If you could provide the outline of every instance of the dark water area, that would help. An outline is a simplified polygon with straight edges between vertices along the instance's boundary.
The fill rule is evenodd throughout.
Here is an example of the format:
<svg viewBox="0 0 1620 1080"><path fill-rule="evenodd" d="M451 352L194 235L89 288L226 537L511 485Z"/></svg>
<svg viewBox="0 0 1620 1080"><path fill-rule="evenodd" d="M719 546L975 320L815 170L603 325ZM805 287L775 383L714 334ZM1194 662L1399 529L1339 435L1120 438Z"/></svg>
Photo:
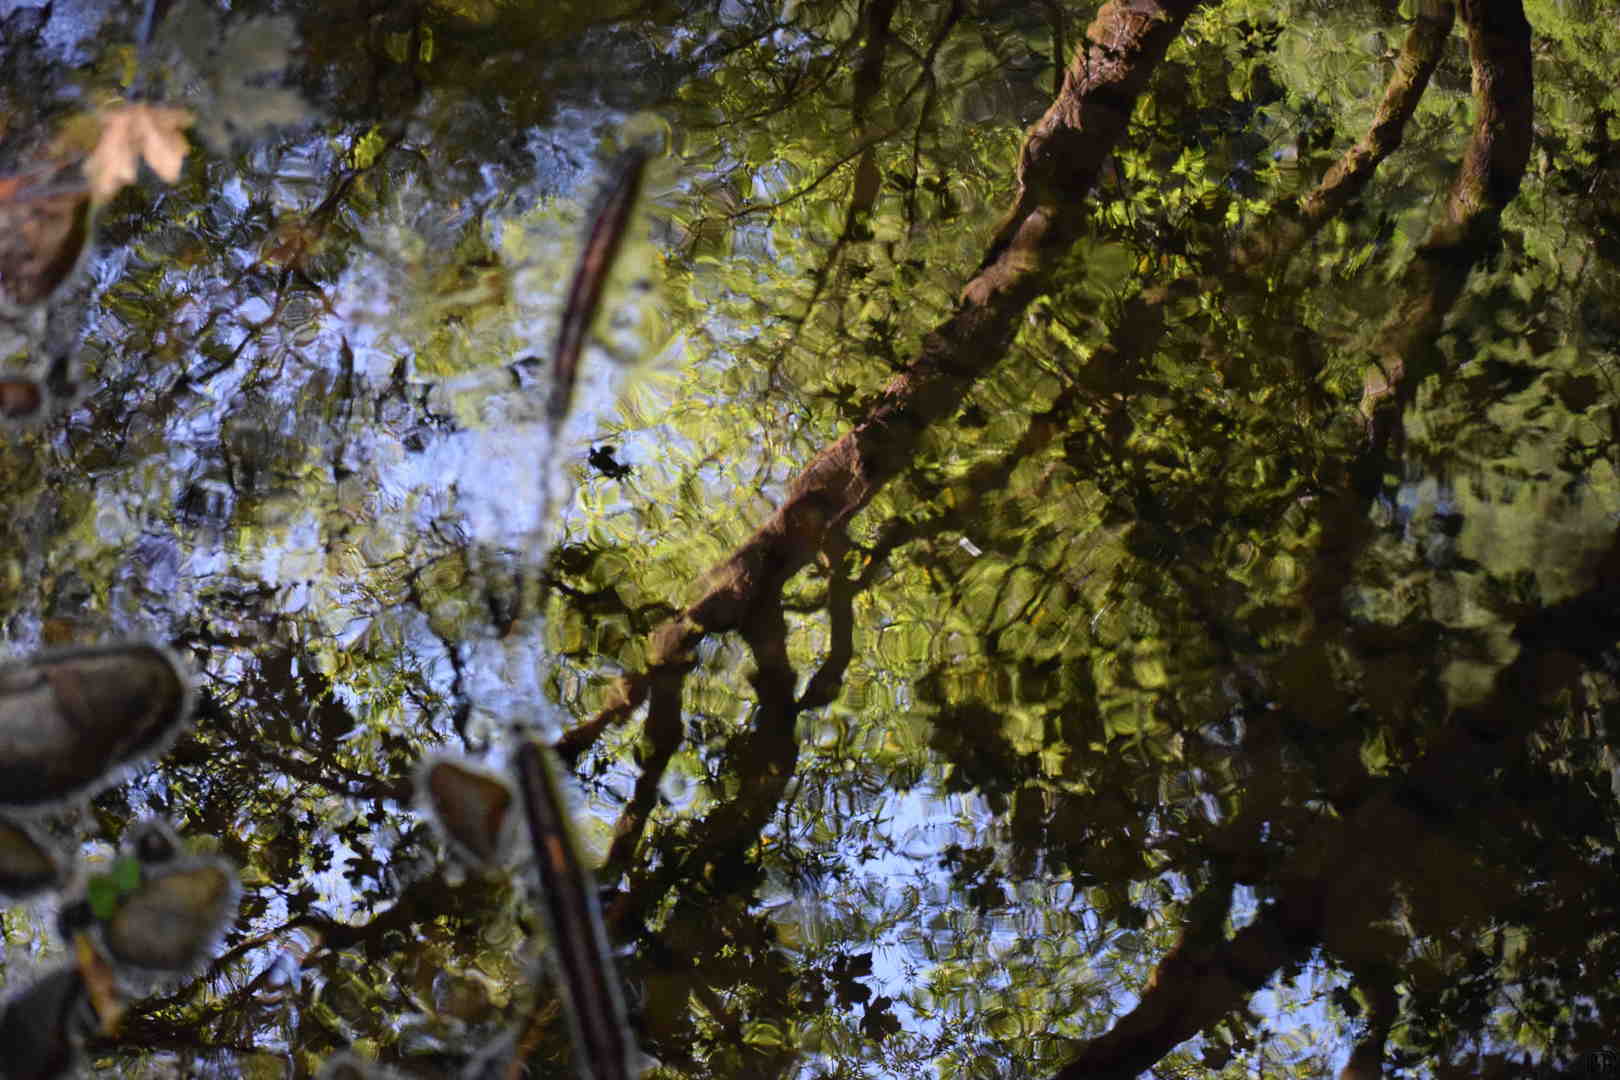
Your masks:
<svg viewBox="0 0 1620 1080"><path fill-rule="evenodd" d="M0 1078L101 1077L1054 1077L1133 1015L1164 1076L1333 1073L1376 1028L1389 1075L1436 1076L1583 1060L1613 1044L1615 916L1616 522L1617 199L1602 60L1537 75L1537 139L1520 192L1423 347L1395 440L1371 453L1359 407L1425 285L1413 275L1470 134L1470 52L1459 29L1403 142L1352 207L1268 271L1235 254L1283 197L1309 190L1371 123L1403 25L1377 5L1220 6L1182 32L1094 184L1079 241L1005 333L1004 357L935 405L912 404L905 451L872 416L962 315L1019 178L1020 147L1095 11L1004 3L197 3L0 5L0 637L12 665L0 673ZM816 508L753 562L743 554L842 435L861 424L885 478L828 531ZM1173 979L1240 995L1179 1036L1151 1008ZM1556 55L1602 53L1554 5L1531 5L1531 23ZM573 319L582 351L562 393L558 336ZM581 266L602 268L600 297L581 303ZM801 535L816 549L779 573Z"/></svg>

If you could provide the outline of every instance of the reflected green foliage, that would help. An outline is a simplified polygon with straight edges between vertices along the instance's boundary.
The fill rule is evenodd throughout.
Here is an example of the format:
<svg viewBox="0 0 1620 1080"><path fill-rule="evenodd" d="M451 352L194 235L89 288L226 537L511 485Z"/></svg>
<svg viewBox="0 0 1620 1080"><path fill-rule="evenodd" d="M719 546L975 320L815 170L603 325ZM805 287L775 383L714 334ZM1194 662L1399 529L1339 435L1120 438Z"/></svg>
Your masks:
<svg viewBox="0 0 1620 1080"><path fill-rule="evenodd" d="M1325 1075L1366 1045L1392 1076L1502 1075L1619 1045L1614 709L1618 709L1620 169L1615 168L1620 9L1610 0L1530 0L1535 120L1525 175L1433 333L1402 351L1413 389L1385 446L1361 419L1371 371L1388 369L1480 108L1463 19L1448 33L1410 118L1357 194L1307 229L1301 202L1377 121L1419 4L1227 1L1188 18L1095 179L1073 249L1059 252L1007 350L774 596L676 650L665 627L727 586L726 563L795 494L794 478L875 409L954 316L1019 185L1022 147L1097 12L1087 5L872 0L255 4L181 5L137 62L135 13L118 11L65 52L52 15L12 12L0 28L0 173L20 172L85 106L132 90L200 112L182 181L145 179L96 212L92 251L45 309L2 312L7 373L57 371L50 417L0 437L0 623L10 653L141 637L168 643L200 672L194 721L170 748L94 797L37 813L29 828L79 853L93 915L107 920L142 880L116 842L144 817L171 819L193 857L239 868L240 914L200 972L132 991L121 1027L88 1039L89 1075L308 1077L344 1051L407 1076L569 1075L573 1049L530 865L458 867L418 800L422 762L444 752L505 769L515 733L590 735L564 747L578 850L595 865L634 1037L652 1077L1050 1077L1130 1029L1160 1076ZM649 139L662 142L588 340L568 422L549 425L550 359L581 234L613 160ZM44 904L5 908L0 975L8 995L72 957ZM1188 1037L1154 1044L1154 995L1207 977L1221 1006ZM470 798L478 861L500 862L510 791ZM1245 952L1243 930L1287 918L1286 949Z"/></svg>

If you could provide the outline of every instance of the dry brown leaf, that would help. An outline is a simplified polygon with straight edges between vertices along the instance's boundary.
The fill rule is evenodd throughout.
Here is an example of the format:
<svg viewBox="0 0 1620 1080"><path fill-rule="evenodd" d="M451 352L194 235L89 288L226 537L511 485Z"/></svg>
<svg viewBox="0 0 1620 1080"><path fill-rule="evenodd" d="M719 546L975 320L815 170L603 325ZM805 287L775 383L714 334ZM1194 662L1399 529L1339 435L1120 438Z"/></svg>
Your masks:
<svg viewBox="0 0 1620 1080"><path fill-rule="evenodd" d="M0 378L0 416L9 419L29 418L37 414L44 404L45 397L43 388L34 380L18 376Z"/></svg>
<svg viewBox="0 0 1620 1080"><path fill-rule="evenodd" d="M88 235L88 196L81 186L61 183L45 169L30 175L0 177L0 301L30 305L45 300L73 272ZM19 399L14 395L0 395L6 397L0 411L12 414Z"/></svg>
<svg viewBox="0 0 1620 1080"><path fill-rule="evenodd" d="M183 131L193 123L191 111L178 107L128 103L102 111L100 135L96 147L84 164L93 203L104 203L136 178L140 162L144 160L167 184L177 182L188 145Z"/></svg>

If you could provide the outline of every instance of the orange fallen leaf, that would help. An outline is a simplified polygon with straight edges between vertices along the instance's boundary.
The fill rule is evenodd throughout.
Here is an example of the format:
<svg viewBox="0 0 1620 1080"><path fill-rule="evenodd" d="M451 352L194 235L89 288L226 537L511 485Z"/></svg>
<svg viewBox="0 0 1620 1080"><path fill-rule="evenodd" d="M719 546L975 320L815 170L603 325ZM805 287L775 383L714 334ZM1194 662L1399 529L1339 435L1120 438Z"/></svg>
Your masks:
<svg viewBox="0 0 1620 1080"><path fill-rule="evenodd" d="M126 1009L118 990L115 976L108 961L84 932L75 933L73 941L78 968L93 1009L101 1022L101 1032L105 1035L116 1034Z"/></svg>
<svg viewBox="0 0 1620 1080"><path fill-rule="evenodd" d="M177 182L188 145L184 132L193 122L191 111L178 107L130 103L109 108L100 113L101 127L96 147L84 164L93 203L104 203L125 186L136 179L140 162L144 160L167 184Z"/></svg>

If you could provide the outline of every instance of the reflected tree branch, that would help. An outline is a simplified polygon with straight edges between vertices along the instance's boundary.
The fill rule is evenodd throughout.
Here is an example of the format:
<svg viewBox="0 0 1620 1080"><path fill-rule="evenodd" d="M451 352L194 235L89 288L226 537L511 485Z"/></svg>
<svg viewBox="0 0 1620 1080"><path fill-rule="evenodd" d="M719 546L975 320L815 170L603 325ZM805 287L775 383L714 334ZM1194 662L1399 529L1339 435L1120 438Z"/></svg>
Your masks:
<svg viewBox="0 0 1620 1080"><path fill-rule="evenodd" d="M1226 941L1209 942L1193 924L1158 969L1137 1006L1056 1075L1062 1080L1102 1076L1134 1077L1179 1043L1216 1023L1285 966L1302 962L1318 944L1331 949L1354 968L1378 970L1396 961L1397 942L1362 930L1385 915L1402 876L1423 873L1378 840L1421 832L1421 823L1406 806L1415 791L1422 802L1462 807L1487 788L1496 769L1518 744L1508 736L1558 684L1541 665L1540 650L1527 647L1499 673L1489 700L1457 714L1408 776L1370 781L1361 800L1292 856L1276 876L1277 888L1254 922ZM1373 422L1370 454L1381 455L1416 383L1401 381L1408 360L1427 353L1444 314L1454 304L1471 269L1494 244L1501 210L1516 192L1527 156L1531 111L1529 29L1518 0L1482 1L1465 7L1480 118L1448 203L1446 218L1431 231L1430 241L1407 268L1405 299L1381 334L1386 381L1377 387L1371 374L1362 406ZM1549 637L1545 613L1523 623L1516 634L1524 643ZM1389 1018L1383 1016L1357 1051L1364 1058L1381 1049ZM1314 582L1318 610L1336 614L1338 593ZM1359 518L1360 499L1347 493L1345 509ZM1611 582L1601 581L1596 595L1607 596ZM1337 580L1349 570L1342 565L1328 575ZM1420 23L1407 44L1426 28Z"/></svg>
<svg viewBox="0 0 1620 1080"><path fill-rule="evenodd" d="M1338 1075L1338 1080L1379 1080L1384 1075L1383 1062L1386 1044L1398 1014L1398 999L1393 969L1382 967L1376 970L1357 974L1357 986L1369 1000L1364 1031L1353 1047L1350 1057Z"/></svg>
<svg viewBox="0 0 1620 1080"><path fill-rule="evenodd" d="M884 388L861 422L810 461L790 487L786 501L745 543L704 577L701 597L650 636L646 672L624 676L608 704L588 723L564 735L558 751L574 757L610 724L626 718L647 692L649 674L685 662L702 638L742 626L753 608L769 602L886 483L909 467L924 431L959 407L963 392L1004 357L1027 306L1045 289L1082 228L1087 194L1126 127L1132 106L1187 17L1198 6L1196 0L1108 3L1098 14L1065 77L1063 92L1027 135L1020 160L1018 195L952 316L924 338L920 355Z"/></svg>
<svg viewBox="0 0 1620 1080"><path fill-rule="evenodd" d="M1413 805L1433 806L1435 813L1455 813L1492 794L1500 767L1524 751L1522 740L1542 704L1579 680L1579 667L1556 662L1559 653L1572 646L1588 652L1620 642L1620 618L1614 614L1620 577L1620 533L1594 588L1565 604L1525 619L1514 632L1523 647L1517 658L1499 672L1487 699L1460 712L1410 771L1377 780L1357 805L1328 821L1279 868L1256 920L1227 940L1211 930L1215 911L1225 912L1227 885L1218 885L1193 902L1181 940L1161 962L1137 1005L1055 1076L1060 1080L1100 1077L1134 1078L1178 1045L1217 1022L1287 966L1303 962L1318 945L1331 950L1355 970L1377 970L1398 961L1404 938L1366 934L1367 925L1386 916L1390 901L1403 880L1421 880L1427 869L1421 853L1395 839L1423 835L1426 829Z"/></svg>
<svg viewBox="0 0 1620 1080"><path fill-rule="evenodd" d="M681 710L685 670L664 670L655 677L647 718L644 724L639 764L641 768L630 802L621 813L615 828L615 836L601 871L604 883L615 883L629 869L651 814L659 799L659 791L670 761L680 745L684 733Z"/></svg>
<svg viewBox="0 0 1620 1080"><path fill-rule="evenodd" d="M861 575L852 577L845 574L842 569L844 545L835 542L829 546L828 560L830 576L826 600L829 640L826 654L810 679L796 705L799 711L825 707L835 701L842 687L842 680L854 653L854 622L853 601L866 587L878 562L875 558Z"/></svg>
<svg viewBox="0 0 1620 1080"><path fill-rule="evenodd" d="M575 1050L586 1066L581 1072L601 1080L627 1080L631 1072L631 1038L591 878L579 850L548 749L532 739L521 743L516 754L516 771L539 880L539 900L552 933L552 947L558 959L560 988L568 1009Z"/></svg>
<svg viewBox="0 0 1620 1080"><path fill-rule="evenodd" d="M789 343L790 349L811 317L830 279L839 266L843 252L857 237L875 205L881 188L881 177L877 163L877 143L869 140L869 112L881 88L884 62L891 35L890 26L899 0L872 0L863 11L863 33L865 40L854 76L851 106L852 133L862 144L843 226L827 255L814 272L811 294L795 323Z"/></svg>
<svg viewBox="0 0 1620 1080"><path fill-rule="evenodd" d="M1312 191L1296 201L1284 200L1274 207L1265 229L1251 231L1231 254L1234 277L1277 255L1293 251L1342 213L1370 182L1379 164L1399 147L1406 128L1440 60L1454 22L1455 8L1452 0L1425 0L1396 58L1395 67L1370 128L1352 148L1339 158Z"/></svg>
<svg viewBox="0 0 1620 1080"><path fill-rule="evenodd" d="M1519 0L1471 0L1463 5L1474 78L1475 127L1442 214L1407 267L1400 288L1400 303L1383 326L1365 382L1361 410L1367 423L1369 451L1375 461L1389 451L1420 380L1440 367L1435 342L1445 318L1457 302L1467 278L1499 246L1501 213L1518 193L1531 148L1533 109L1531 29Z"/></svg>

